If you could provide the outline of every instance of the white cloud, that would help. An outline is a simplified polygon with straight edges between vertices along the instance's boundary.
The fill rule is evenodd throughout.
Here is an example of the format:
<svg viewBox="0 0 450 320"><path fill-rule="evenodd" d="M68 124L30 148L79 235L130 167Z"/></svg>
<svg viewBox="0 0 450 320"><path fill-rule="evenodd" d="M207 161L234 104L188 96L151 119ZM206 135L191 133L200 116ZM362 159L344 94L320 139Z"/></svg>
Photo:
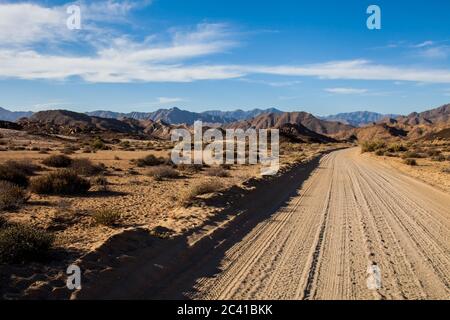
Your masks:
<svg viewBox="0 0 450 320"><path fill-rule="evenodd" d="M347 88L346 88L328 88L324 90L327 92L337 94L362 94L368 92L368 90L366 89Z"/></svg>
<svg viewBox="0 0 450 320"><path fill-rule="evenodd" d="M361 80L378 80L401 81L411 81L433 83L450 83L450 70L438 69L429 69L393 66L375 64L370 61L358 59L356 60L337 61L301 66L269 66L249 67L242 69L249 72L291 76L310 76L322 79L338 79Z"/></svg>
<svg viewBox="0 0 450 320"><path fill-rule="evenodd" d="M169 104L183 101L185 100L181 98L167 97L158 97L157 102L159 104Z"/></svg>
<svg viewBox="0 0 450 320"><path fill-rule="evenodd" d="M244 82L258 84L265 85L273 87L287 87L297 85L303 82L298 80L286 81L274 81L260 80L244 78L240 78L239 80Z"/></svg>
<svg viewBox="0 0 450 320"><path fill-rule="evenodd" d="M59 6L47 7L29 2L4 2L0 3L0 47L16 46L14 47L23 46L29 47L44 42L60 43L64 41L78 42L82 36L88 39L95 39L99 42L101 37L114 32L98 27L104 22L111 22L118 23L127 21L127 17L130 11L152 4L150 0L138 1L133 1L125 0L121 1L115 0L108 0L88 1L82 0ZM90 35L80 32L75 32L67 29L66 22L69 16L66 11L66 7L73 4L81 6L82 31L90 32Z"/></svg>
<svg viewBox="0 0 450 320"><path fill-rule="evenodd" d="M430 59L446 59L450 54L450 46L440 46L436 47L429 47L426 49L420 51L419 54L421 56Z"/></svg>
<svg viewBox="0 0 450 320"><path fill-rule="evenodd" d="M435 42L430 40L429 40L422 42L411 46L414 48L421 48L431 46L435 44Z"/></svg>
<svg viewBox="0 0 450 320"><path fill-rule="evenodd" d="M82 36L92 48L79 52L94 52L74 54L60 53L59 44L80 39L65 27L66 12L62 6L49 8L29 3L8 4L4 2L0 2L0 78L66 80L76 76L87 82L96 83L163 82L187 82L201 80L235 79L260 74L293 77L312 77L322 79L378 80L423 82L421 83L450 83L450 70L442 69L433 69L383 65L361 59L342 61L331 61L322 63L303 65L236 65L194 62L194 59L225 52L238 44L234 39L236 34L229 25L221 23L202 23L189 29L173 28L169 30L169 39L161 40L157 35L149 35L144 41L138 42L130 37L112 32L95 24L103 19L110 17L126 17L130 11L150 4L151 1L130 1L104 0L93 2L77 2L86 7L83 11L94 23L88 25ZM273 81L242 79L244 81L260 83L275 87L290 86L297 84L299 80ZM49 44L53 44L52 50L53 54L45 53L37 44ZM430 40L418 45L427 50L434 49Z"/></svg>
<svg viewBox="0 0 450 320"><path fill-rule="evenodd" d="M67 17L62 7L50 8L46 8L35 4L27 3L15 3L13 4L0 4L0 46L29 44L61 38L67 30L65 22Z"/></svg>

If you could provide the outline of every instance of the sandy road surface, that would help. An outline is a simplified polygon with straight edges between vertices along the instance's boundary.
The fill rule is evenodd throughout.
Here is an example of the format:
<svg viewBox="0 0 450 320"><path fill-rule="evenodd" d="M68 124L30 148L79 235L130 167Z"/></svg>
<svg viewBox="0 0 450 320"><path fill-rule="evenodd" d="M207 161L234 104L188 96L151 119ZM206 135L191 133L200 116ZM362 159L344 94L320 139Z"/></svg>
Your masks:
<svg viewBox="0 0 450 320"><path fill-rule="evenodd" d="M450 299L450 196L421 182L405 176L371 159L359 154L358 148L333 152L322 159L320 165L293 198L268 219L258 224L240 241L227 250L219 265L219 272L211 277L203 277L197 280L193 290L187 293L190 298L207 299ZM374 270L373 266L377 266L381 272L381 288L368 290L366 278L375 276L367 271Z"/></svg>

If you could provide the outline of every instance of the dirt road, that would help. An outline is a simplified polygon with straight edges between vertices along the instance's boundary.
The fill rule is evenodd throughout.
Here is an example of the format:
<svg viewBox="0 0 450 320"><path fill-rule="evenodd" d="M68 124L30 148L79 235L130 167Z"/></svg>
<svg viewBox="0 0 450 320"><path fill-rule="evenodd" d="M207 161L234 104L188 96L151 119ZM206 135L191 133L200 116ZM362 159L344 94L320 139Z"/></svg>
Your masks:
<svg viewBox="0 0 450 320"><path fill-rule="evenodd" d="M347 149L328 154L321 161L319 166L294 197L268 219L258 224L240 241L227 250L219 265L219 271L213 276L198 279L192 291L187 293L190 298L205 299L450 299L450 195L399 173L374 160L359 154L359 149ZM371 281L368 288L367 278Z"/></svg>

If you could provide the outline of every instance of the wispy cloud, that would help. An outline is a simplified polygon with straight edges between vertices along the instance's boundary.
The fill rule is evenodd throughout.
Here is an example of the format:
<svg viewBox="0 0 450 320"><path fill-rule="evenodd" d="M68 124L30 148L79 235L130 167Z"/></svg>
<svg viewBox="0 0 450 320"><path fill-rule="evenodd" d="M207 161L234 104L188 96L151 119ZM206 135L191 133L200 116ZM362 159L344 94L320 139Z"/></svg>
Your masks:
<svg viewBox="0 0 450 320"><path fill-rule="evenodd" d="M322 79L337 79L360 80L379 80L402 81L409 81L433 83L450 83L450 70L438 69L431 69L394 66L376 64L368 60L357 59L355 60L335 61L309 65L299 66L264 66L244 68L249 72L291 76L310 76Z"/></svg>
<svg viewBox="0 0 450 320"><path fill-rule="evenodd" d="M298 80L286 81L271 81L254 79L244 78L240 78L239 81L241 81L249 83L265 85L273 87L287 87L297 85L303 82Z"/></svg>
<svg viewBox="0 0 450 320"><path fill-rule="evenodd" d="M428 41L424 41L420 43L411 45L411 47L416 48L420 48L427 47L431 46L435 44L435 42L431 40L426 40Z"/></svg>
<svg viewBox="0 0 450 320"><path fill-rule="evenodd" d="M171 97L158 97L157 99L157 103L160 104L170 104L183 101L185 100L183 98Z"/></svg>
<svg viewBox="0 0 450 320"><path fill-rule="evenodd" d="M322 63L299 65L247 65L201 62L197 59L220 54L239 45L232 26L224 23L203 23L187 28L170 28L162 39L156 35L148 34L145 40L139 41L126 34L110 33L98 25L91 24L91 29L84 30L79 35L86 38L91 50L76 50L69 52L62 50L52 50L52 55L35 44L54 42L54 47L62 46L68 41L73 41L73 34L66 34L65 22L66 14L62 7L48 8L37 4L25 3L12 4L0 2L0 78L64 80L76 77L90 83L172 82L187 82L203 80L235 79L277 87L292 86L302 81L291 77L310 77L322 79L412 81L426 83L450 83L450 69L417 68L405 66L378 64L372 61L361 59L338 61L326 61ZM98 2L78 2L88 7L87 11L93 21L100 22L103 15L107 15L127 17L129 12L139 7L149 5L152 1L126 1L102 0ZM272 75L288 77L285 81L250 80L252 75ZM417 44L420 49L431 50L437 42L427 41ZM347 90L346 94L362 92Z"/></svg>
<svg viewBox="0 0 450 320"><path fill-rule="evenodd" d="M362 94L368 92L368 90L366 89L348 88L326 88L325 91L330 93L337 94Z"/></svg>
<svg viewBox="0 0 450 320"><path fill-rule="evenodd" d="M450 54L450 46L438 46L434 47L427 47L426 49L419 51L418 55L429 59L446 59Z"/></svg>

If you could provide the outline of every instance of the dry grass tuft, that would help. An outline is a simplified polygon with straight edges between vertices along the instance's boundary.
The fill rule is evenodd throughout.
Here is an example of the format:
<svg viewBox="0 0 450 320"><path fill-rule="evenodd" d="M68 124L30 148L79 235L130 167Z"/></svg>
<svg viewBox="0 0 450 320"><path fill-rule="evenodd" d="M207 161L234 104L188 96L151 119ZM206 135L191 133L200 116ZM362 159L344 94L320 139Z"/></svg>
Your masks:
<svg viewBox="0 0 450 320"><path fill-rule="evenodd" d="M210 176L219 177L228 177L230 176L229 172L225 169L221 167L211 167L206 170L206 175Z"/></svg>
<svg viewBox="0 0 450 320"><path fill-rule="evenodd" d="M404 163L410 166L417 166L417 161L414 159L408 158L404 160Z"/></svg>
<svg viewBox="0 0 450 320"><path fill-rule="evenodd" d="M164 179L173 179L179 177L179 175L178 171L169 166L165 165L161 165L149 169L146 174L149 176L153 177L155 180L160 181Z"/></svg>
<svg viewBox="0 0 450 320"><path fill-rule="evenodd" d="M20 207L26 202L28 198L27 194L24 189L18 186L6 181L0 181L0 211L5 210L16 209Z"/></svg>
<svg viewBox="0 0 450 320"><path fill-rule="evenodd" d="M192 185L181 195L180 200L180 205L187 206L192 205L197 196L212 193L218 192L222 189L222 185L214 181L208 180L200 181Z"/></svg>
<svg viewBox="0 0 450 320"><path fill-rule="evenodd" d="M117 225L117 224L121 217L120 213L111 209L101 209L96 211L95 211L92 216L95 222L98 224L110 227Z"/></svg>

